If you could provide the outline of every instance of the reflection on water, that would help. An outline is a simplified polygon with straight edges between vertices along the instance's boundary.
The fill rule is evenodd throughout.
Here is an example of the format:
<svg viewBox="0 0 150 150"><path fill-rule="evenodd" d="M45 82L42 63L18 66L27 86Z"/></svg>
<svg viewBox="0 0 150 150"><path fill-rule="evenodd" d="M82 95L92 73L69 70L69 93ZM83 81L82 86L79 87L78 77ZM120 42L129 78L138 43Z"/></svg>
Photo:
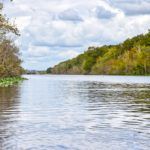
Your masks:
<svg viewBox="0 0 150 150"><path fill-rule="evenodd" d="M15 87L1 88L0 89L0 149L10 149L11 147L11 145L7 144L7 140L9 143L9 140L13 139L14 135L15 135L15 131L11 130L13 125L16 124L17 118L17 114L19 113L17 107L19 104L19 102L17 96L19 96L19 91L18 87L13 86Z"/></svg>
<svg viewBox="0 0 150 150"><path fill-rule="evenodd" d="M28 80L23 82L21 85L10 88L0 88L0 149L5 150L18 150L22 149L45 150L62 150L67 149L80 150L84 149L93 150L128 150L149 150L150 146L149 140L150 138L150 77L123 77L101 76L60 76L54 75L52 76L27 76Z"/></svg>

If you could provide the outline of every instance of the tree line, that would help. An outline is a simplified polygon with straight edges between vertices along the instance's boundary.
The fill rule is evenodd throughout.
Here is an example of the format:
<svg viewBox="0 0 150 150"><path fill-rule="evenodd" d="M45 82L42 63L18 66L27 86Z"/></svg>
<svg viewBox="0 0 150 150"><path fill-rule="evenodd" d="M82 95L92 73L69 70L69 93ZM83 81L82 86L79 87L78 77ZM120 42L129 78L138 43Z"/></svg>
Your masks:
<svg viewBox="0 0 150 150"><path fill-rule="evenodd" d="M0 5L0 78L9 77L20 76L20 75L22 72L21 62L22 62L20 58L18 57L20 56L19 49L15 44L14 40L11 37L15 35L15 36L19 36L19 32L15 25L14 25L10 23L8 18L2 13L3 8L3 4L1 2Z"/></svg>
<svg viewBox="0 0 150 150"><path fill-rule="evenodd" d="M149 75L150 73L150 31L149 29L148 33L139 35L134 37L130 39L125 40L124 42L117 45L105 45L101 47L89 47L88 50L81 54L75 58L60 63L52 68L48 68L47 71L48 73L59 74L95 74L116 75Z"/></svg>

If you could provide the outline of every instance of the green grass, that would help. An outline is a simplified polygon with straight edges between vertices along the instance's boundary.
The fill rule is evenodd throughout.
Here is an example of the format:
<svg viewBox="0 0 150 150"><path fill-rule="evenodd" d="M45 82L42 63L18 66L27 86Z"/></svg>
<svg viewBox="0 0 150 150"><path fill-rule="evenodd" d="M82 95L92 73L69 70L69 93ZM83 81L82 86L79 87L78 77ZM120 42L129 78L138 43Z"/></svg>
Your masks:
<svg viewBox="0 0 150 150"><path fill-rule="evenodd" d="M6 87L11 86L15 84L17 84L23 81L24 79L25 81L25 78L19 77L9 77L5 78L0 78L0 87Z"/></svg>

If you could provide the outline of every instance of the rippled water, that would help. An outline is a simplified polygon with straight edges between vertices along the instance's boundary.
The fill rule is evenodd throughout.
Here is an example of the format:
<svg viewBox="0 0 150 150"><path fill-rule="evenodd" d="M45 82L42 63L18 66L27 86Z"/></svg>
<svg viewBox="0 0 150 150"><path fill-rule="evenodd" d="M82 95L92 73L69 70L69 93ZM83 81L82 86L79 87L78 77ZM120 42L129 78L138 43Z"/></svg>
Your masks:
<svg viewBox="0 0 150 150"><path fill-rule="evenodd" d="M26 76L29 80L24 81L22 84L12 87L6 88L0 88L0 150L78 150L150 150L150 77L103 76L75 76L53 75L41 76L37 75L35 76Z"/></svg>

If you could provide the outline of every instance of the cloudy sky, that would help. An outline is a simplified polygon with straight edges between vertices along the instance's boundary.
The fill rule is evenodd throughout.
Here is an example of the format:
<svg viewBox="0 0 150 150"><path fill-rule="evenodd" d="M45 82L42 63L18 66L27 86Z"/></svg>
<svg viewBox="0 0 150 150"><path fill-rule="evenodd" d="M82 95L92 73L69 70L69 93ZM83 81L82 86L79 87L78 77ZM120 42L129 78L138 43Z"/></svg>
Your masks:
<svg viewBox="0 0 150 150"><path fill-rule="evenodd" d="M100 46L106 44L116 44L120 42L129 37L131 37L141 33L145 33L150 27L150 0L16 0L12 3L5 1L5 7L4 11L11 20L15 21L20 31L21 35L16 41L20 48L22 54L22 58L24 62L23 65L26 69L36 69L40 70L45 69L67 59L72 58L76 56L86 50L88 46L93 46L91 45Z"/></svg>

